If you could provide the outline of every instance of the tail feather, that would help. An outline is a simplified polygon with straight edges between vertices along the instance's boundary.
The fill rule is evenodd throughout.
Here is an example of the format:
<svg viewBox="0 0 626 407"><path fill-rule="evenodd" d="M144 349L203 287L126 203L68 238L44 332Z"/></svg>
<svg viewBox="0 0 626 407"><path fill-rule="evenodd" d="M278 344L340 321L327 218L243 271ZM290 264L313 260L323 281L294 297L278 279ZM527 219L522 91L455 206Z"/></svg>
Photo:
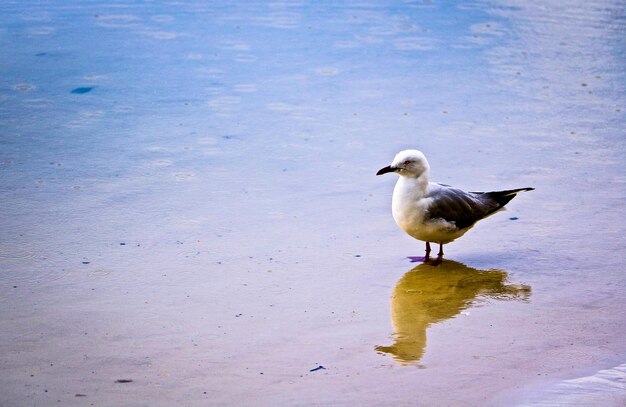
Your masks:
<svg viewBox="0 0 626 407"><path fill-rule="evenodd" d="M482 199L493 201L498 205L495 211L503 207L517 195L518 193L528 191L534 190L534 188L528 187L523 188L501 191L483 192L471 192L477 195Z"/></svg>

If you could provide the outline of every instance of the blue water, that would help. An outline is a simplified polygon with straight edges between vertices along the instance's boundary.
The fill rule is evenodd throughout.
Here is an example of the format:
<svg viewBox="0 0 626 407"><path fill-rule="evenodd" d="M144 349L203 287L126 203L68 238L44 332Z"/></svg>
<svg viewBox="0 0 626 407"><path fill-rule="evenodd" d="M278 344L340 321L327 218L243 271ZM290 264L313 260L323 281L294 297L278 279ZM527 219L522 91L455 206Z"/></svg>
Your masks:
<svg viewBox="0 0 626 407"><path fill-rule="evenodd" d="M584 378L623 365L626 353L624 306L625 199L626 53L623 36L626 20L623 2L606 0L532 2L511 0L442 2L426 1L364 1L200 2L3 1L0 5L0 318L0 404L5 405L238 405L486 405L514 397L521 404L558 399ZM533 186L537 189L511 201L508 212L481 222L463 238L445 247L450 264L475 276L496 275L502 287L524 287L524 301L497 301L486 284L464 291L439 275L434 299L457 306L420 326L418 361L375 351L400 339L393 315L404 314L409 325L420 318L406 311L424 308L423 302L393 303L394 290L415 276L405 256L422 254L423 247L396 228L389 211L393 179L373 175L403 148L419 148L429 158L433 180L473 191ZM581 401L595 392L581 384ZM625 400L619 388L614 403Z"/></svg>

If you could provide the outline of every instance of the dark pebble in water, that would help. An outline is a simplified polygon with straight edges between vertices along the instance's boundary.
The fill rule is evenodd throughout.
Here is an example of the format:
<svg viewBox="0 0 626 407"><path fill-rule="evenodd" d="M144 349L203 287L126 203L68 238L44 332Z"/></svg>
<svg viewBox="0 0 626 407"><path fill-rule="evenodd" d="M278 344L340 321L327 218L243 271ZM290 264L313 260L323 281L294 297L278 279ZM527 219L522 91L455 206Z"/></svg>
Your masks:
<svg viewBox="0 0 626 407"><path fill-rule="evenodd" d="M84 94L89 92L93 90L95 88L91 87L80 87L72 90L71 93L76 94Z"/></svg>
<svg viewBox="0 0 626 407"><path fill-rule="evenodd" d="M14 289L18 287L19 286L14 285L13 287Z"/></svg>
<svg viewBox="0 0 626 407"><path fill-rule="evenodd" d="M131 379L119 379L114 382L116 383L130 383L134 381Z"/></svg>
<svg viewBox="0 0 626 407"><path fill-rule="evenodd" d="M360 257L362 256L358 254L353 257Z"/></svg>
<svg viewBox="0 0 626 407"><path fill-rule="evenodd" d="M520 218L516 217L510 217L509 220L517 220Z"/></svg>
<svg viewBox="0 0 626 407"><path fill-rule="evenodd" d="M86 265L91 263L88 261L84 261L81 263Z"/></svg>
<svg viewBox="0 0 626 407"><path fill-rule="evenodd" d="M78 393L74 395L76 396L74 397L87 397L87 396L86 394L82 394Z"/></svg>
<svg viewBox="0 0 626 407"><path fill-rule="evenodd" d="M325 370L325 367L321 365L317 367L310 370L310 372L314 372L320 370Z"/></svg>
<svg viewBox="0 0 626 407"><path fill-rule="evenodd" d="M47 53L43 52L35 54L35 56L39 57L47 55Z"/></svg>
<svg viewBox="0 0 626 407"><path fill-rule="evenodd" d="M122 246L126 245L126 243L122 242L119 244Z"/></svg>

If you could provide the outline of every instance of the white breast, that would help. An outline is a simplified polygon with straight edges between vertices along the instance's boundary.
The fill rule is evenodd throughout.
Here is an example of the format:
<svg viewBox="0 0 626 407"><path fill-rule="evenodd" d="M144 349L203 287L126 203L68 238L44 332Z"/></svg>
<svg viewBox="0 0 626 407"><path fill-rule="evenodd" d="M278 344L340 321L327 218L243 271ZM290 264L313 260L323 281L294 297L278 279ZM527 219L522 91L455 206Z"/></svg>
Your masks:
<svg viewBox="0 0 626 407"><path fill-rule="evenodd" d="M454 224L447 222L442 219L436 220L428 220L426 217L428 207L432 198L428 198L427 195L429 184L420 179L400 177L394 189L392 201L392 212L394 219L400 228L415 239L430 242L443 243L447 243L459 237L464 234L466 230L458 230Z"/></svg>

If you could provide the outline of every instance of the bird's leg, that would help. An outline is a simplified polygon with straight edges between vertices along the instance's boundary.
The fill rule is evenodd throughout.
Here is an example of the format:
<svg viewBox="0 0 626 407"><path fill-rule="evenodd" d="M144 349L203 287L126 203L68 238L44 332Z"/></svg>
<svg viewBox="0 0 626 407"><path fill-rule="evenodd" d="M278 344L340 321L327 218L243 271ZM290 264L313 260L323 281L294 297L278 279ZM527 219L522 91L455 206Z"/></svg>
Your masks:
<svg viewBox="0 0 626 407"><path fill-rule="evenodd" d="M430 258L431 247L429 242L426 242L426 250L425 255L424 257L420 256L411 256L407 257L412 261L410 262L420 262L427 263L431 261Z"/></svg>
<svg viewBox="0 0 626 407"><path fill-rule="evenodd" d="M439 253L438 254L436 259L432 261L429 261L429 264L433 266L437 266L441 264L443 260L443 254L444 256L443 249L443 244L440 243Z"/></svg>

